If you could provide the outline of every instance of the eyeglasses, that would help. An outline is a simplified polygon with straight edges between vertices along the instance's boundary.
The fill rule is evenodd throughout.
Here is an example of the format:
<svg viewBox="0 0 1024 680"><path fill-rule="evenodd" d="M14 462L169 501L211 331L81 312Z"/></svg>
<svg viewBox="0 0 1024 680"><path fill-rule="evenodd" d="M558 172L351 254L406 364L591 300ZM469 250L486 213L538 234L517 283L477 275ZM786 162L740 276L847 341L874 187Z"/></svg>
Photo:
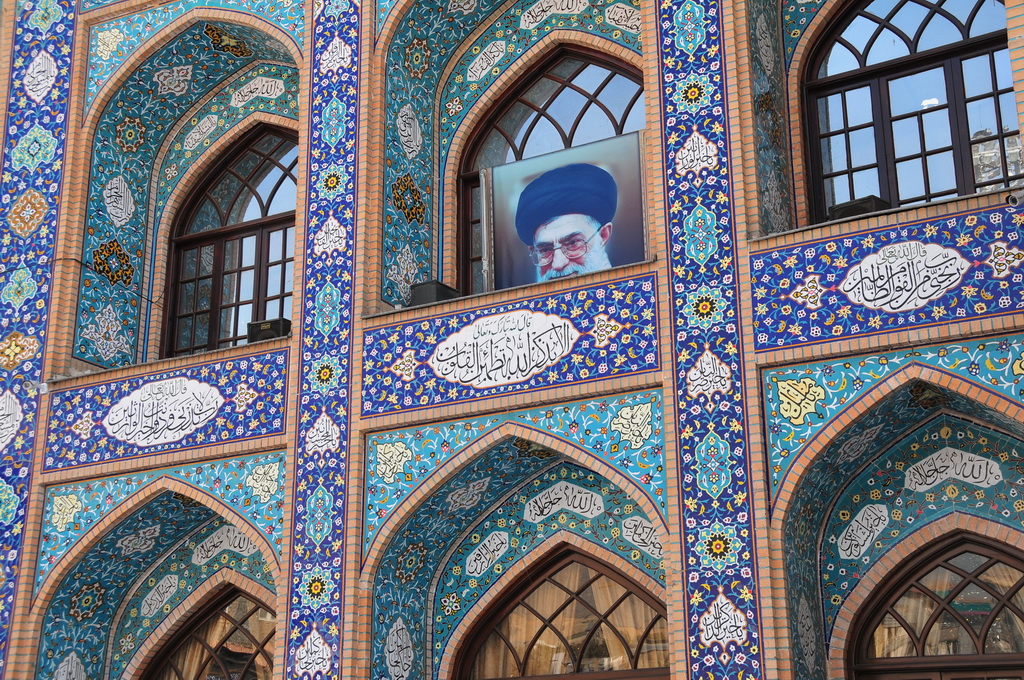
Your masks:
<svg viewBox="0 0 1024 680"><path fill-rule="evenodd" d="M584 238L578 234L574 234L561 241L559 246L555 247L548 243L544 243L530 248L530 258L536 266L545 266L552 262L555 252L561 250L566 259L577 259L582 257L589 251L589 242L600 232L596 229L589 238Z"/></svg>

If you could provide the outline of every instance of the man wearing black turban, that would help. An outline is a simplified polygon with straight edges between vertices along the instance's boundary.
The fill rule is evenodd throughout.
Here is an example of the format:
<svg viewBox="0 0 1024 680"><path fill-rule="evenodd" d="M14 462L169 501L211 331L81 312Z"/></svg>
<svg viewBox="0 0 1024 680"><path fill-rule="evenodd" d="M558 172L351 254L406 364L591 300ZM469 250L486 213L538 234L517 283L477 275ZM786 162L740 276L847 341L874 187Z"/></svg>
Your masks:
<svg viewBox="0 0 1024 680"><path fill-rule="evenodd" d="M612 220L616 212L618 193L615 180L606 170L590 164L571 164L548 171L533 180L520 194L516 215L516 228L520 239L530 247L531 258L537 267L537 281L544 281L611 268L606 248L612 232Z"/></svg>

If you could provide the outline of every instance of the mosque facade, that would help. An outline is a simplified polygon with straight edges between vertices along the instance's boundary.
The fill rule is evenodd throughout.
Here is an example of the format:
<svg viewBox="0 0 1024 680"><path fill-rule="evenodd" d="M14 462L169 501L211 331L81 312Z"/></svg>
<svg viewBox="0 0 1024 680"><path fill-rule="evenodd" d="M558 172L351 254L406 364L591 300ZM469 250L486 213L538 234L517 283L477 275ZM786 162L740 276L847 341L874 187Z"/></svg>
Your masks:
<svg viewBox="0 0 1024 680"><path fill-rule="evenodd" d="M591 678L1005 680L1024 678L1024 222L1019 122L1024 98L1024 3L1008 0L556 0L11 0L0 7L3 107L0 196L0 677L81 680L125 678L471 680L582 675Z"/></svg>

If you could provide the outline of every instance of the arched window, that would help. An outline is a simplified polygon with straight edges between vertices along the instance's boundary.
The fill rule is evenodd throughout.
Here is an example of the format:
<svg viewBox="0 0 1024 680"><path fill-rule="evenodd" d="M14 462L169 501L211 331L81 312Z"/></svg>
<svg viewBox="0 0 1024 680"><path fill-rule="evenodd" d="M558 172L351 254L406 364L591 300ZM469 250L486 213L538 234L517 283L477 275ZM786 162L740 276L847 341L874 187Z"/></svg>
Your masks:
<svg viewBox="0 0 1024 680"><path fill-rule="evenodd" d="M869 605L856 625L853 676L859 680L866 678L953 680L961 678L1024 678L1024 563L1019 556L1010 554L997 545L979 541L961 539L929 552L909 567L896 572L874 607Z"/></svg>
<svg viewBox="0 0 1024 680"><path fill-rule="evenodd" d="M1008 187L1024 182L1024 169L1007 44L1005 6L997 0L873 0L859 5L837 22L837 26L815 50L805 84L812 213L815 221L844 218L863 213Z"/></svg>
<svg viewBox="0 0 1024 680"><path fill-rule="evenodd" d="M297 146L291 133L263 128L244 138L197 188L184 210L175 230L169 274L168 331L165 344L167 356L176 356L246 344L248 322L291 317L296 186Z"/></svg>
<svg viewBox="0 0 1024 680"><path fill-rule="evenodd" d="M275 649L276 617L271 611L234 589L228 596L219 599L205 611L193 617L146 670L145 680L210 680L214 679L269 680L273 675L273 660Z"/></svg>
<svg viewBox="0 0 1024 680"><path fill-rule="evenodd" d="M465 646L458 663L459 680L483 680L526 677L534 678L582 673L595 680L609 678L667 677L669 658L666 614L664 605L631 580L598 561L573 551L528 576L490 615L483 616L484 623Z"/></svg>
<svg viewBox="0 0 1024 680"><path fill-rule="evenodd" d="M475 129L462 160L460 178L460 256L459 287L465 295L491 290L493 283L487 273L489 240L485 230L484 213L486 201L481 189L481 170L574 147L640 130L644 126L645 116L641 74L628 66L597 55L580 51L561 51L534 69L499 102L491 115Z"/></svg>

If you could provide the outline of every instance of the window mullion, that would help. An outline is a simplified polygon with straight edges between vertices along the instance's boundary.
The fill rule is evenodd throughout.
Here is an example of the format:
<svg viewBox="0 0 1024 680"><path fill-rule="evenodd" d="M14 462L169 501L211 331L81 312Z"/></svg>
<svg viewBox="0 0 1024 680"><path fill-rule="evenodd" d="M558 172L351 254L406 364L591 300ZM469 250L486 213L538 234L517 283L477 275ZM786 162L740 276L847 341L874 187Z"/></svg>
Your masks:
<svg viewBox="0 0 1024 680"><path fill-rule="evenodd" d="M959 195L969 195L975 193L977 183L974 175L973 160L967 111L966 91L962 75L962 56L952 56L944 62L947 87L947 101L949 101L950 129L953 140L953 149L957 186ZM994 103L998 108L998 98L994 98Z"/></svg>
<svg viewBox="0 0 1024 680"><path fill-rule="evenodd" d="M873 115L876 127L876 143L879 179L879 187L884 195L880 196L892 208L898 207L900 203L898 182L895 163L889 159L895 159L895 145L892 133L892 127L889 113L891 109L886 84L889 80L880 78L870 81L873 103Z"/></svg>
<svg viewBox="0 0 1024 680"><path fill-rule="evenodd" d="M219 337L219 324L221 312L224 263L224 240L214 241L214 261L212 269L211 294L211 301L209 313L208 327L207 350L217 350Z"/></svg>

